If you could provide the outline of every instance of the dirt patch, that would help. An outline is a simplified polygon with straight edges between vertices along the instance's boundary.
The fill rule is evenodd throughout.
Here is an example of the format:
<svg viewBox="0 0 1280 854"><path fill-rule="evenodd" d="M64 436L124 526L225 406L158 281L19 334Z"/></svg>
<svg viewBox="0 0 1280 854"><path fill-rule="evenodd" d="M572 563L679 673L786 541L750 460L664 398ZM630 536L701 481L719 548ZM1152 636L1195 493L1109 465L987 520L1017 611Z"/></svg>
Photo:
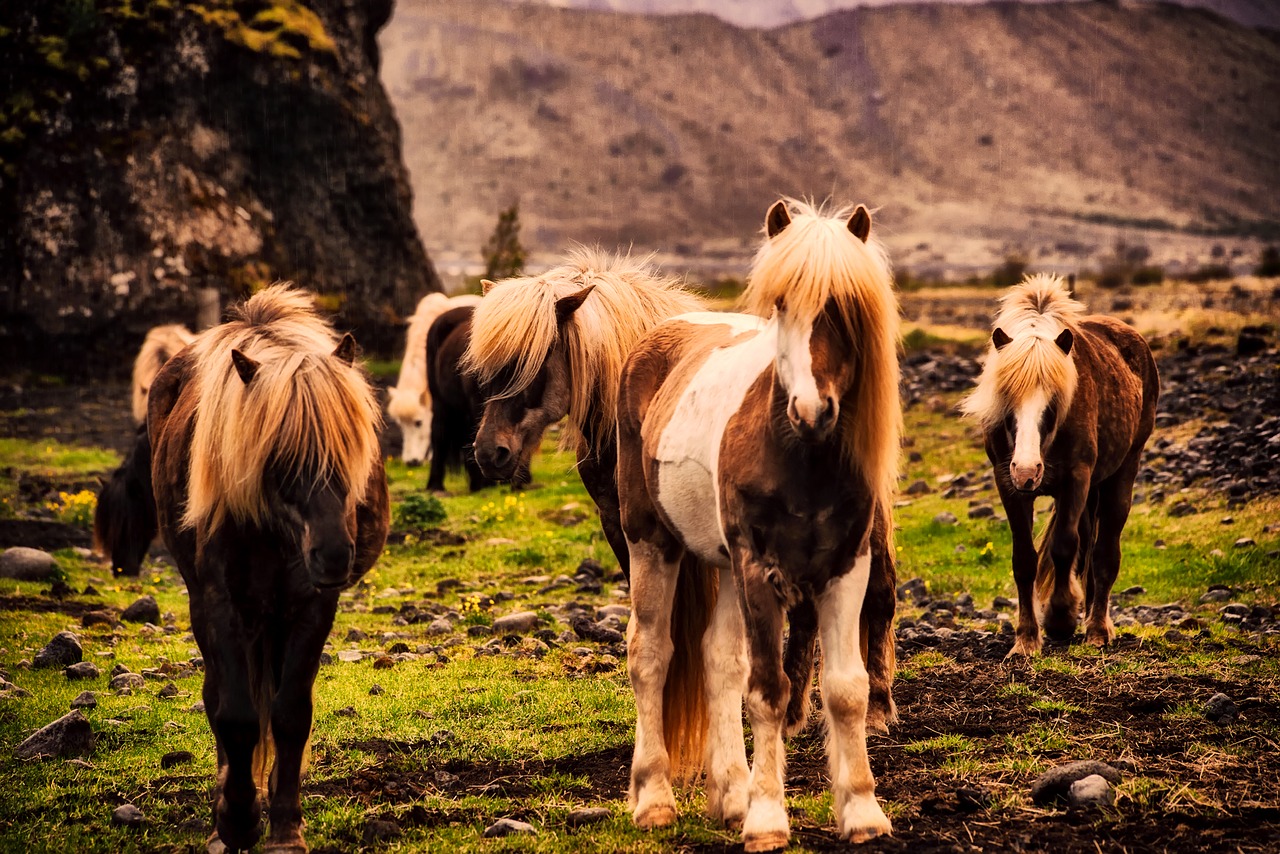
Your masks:
<svg viewBox="0 0 1280 854"><path fill-rule="evenodd" d="M0 546L5 548L17 546L21 546L51 551L72 547L91 547L92 534L86 529L56 521L20 519L0 519Z"/></svg>

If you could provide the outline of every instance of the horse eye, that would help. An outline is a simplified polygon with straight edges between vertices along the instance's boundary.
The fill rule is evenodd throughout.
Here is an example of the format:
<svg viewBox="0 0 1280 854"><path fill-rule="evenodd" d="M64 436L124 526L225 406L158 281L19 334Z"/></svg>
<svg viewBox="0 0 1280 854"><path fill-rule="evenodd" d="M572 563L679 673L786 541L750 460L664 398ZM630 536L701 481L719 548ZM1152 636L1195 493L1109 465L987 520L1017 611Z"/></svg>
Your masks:
<svg viewBox="0 0 1280 854"><path fill-rule="evenodd" d="M416 420L415 419L414 426L416 427L420 427L423 425L423 421L420 419Z"/></svg>

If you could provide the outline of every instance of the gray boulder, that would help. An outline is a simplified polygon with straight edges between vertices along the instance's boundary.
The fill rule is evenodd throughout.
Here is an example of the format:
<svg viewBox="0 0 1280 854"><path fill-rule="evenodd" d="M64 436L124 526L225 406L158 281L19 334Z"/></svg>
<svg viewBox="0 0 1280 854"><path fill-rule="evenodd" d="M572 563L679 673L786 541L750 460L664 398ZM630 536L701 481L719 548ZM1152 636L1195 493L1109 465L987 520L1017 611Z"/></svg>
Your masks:
<svg viewBox="0 0 1280 854"><path fill-rule="evenodd" d="M536 613L529 611L525 611L499 617L493 621L492 627L494 634L521 634L533 630L539 619Z"/></svg>
<svg viewBox="0 0 1280 854"><path fill-rule="evenodd" d="M112 814L112 824L118 826L133 827L141 825L145 822L145 816L139 808L132 804L127 803L121 805L114 810Z"/></svg>
<svg viewBox="0 0 1280 854"><path fill-rule="evenodd" d="M129 606L121 615L120 619L127 622L159 624L161 617L158 604L152 596L148 595L139 599Z"/></svg>
<svg viewBox="0 0 1280 854"><path fill-rule="evenodd" d="M1109 807L1114 805L1115 795L1111 785L1102 775L1093 774L1076 781L1071 784L1068 791L1067 800L1070 807L1077 809L1083 809L1095 807Z"/></svg>
<svg viewBox="0 0 1280 854"><path fill-rule="evenodd" d="M15 758L22 760L50 757L81 755L89 752L93 743L93 733L88 719L77 709L47 725L33 734L20 744L14 753Z"/></svg>
<svg viewBox="0 0 1280 854"><path fill-rule="evenodd" d="M18 546L6 549L0 556L0 577L25 581L48 581L59 572L56 561L53 556L39 549Z"/></svg>
<svg viewBox="0 0 1280 854"><path fill-rule="evenodd" d="M36 668L68 667L81 661L83 657L83 651L77 636L68 631L63 631L54 636L35 656L31 665Z"/></svg>
<svg viewBox="0 0 1280 854"><path fill-rule="evenodd" d="M1081 760L1064 764L1048 770L1033 783L1031 793L1033 803L1042 806L1067 799L1072 784L1087 777L1095 775L1102 777L1107 783L1118 784L1123 777L1117 769L1105 763L1094 760Z"/></svg>
<svg viewBox="0 0 1280 854"><path fill-rule="evenodd" d="M94 664L90 662L81 661L65 668L64 673L68 680L95 679L101 675L100 669Z"/></svg>

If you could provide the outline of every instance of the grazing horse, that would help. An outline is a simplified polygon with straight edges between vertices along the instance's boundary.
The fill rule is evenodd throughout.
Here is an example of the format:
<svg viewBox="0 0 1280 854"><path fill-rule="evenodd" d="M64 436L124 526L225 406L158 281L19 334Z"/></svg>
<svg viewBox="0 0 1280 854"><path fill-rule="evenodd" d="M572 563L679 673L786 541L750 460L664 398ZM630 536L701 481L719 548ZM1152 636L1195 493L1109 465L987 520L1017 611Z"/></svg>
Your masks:
<svg viewBox="0 0 1280 854"><path fill-rule="evenodd" d="M165 363L193 341L195 337L186 327L178 324L155 326L147 334L134 363L132 378L131 404L134 423L141 426L146 421L148 393L156 375Z"/></svg>
<svg viewBox="0 0 1280 854"><path fill-rule="evenodd" d="M380 414L372 388L354 360L356 344L349 334L339 340L329 325L313 312L308 294L277 284L251 297L226 324L209 331L163 367L151 390L147 422L158 525L187 585L193 633L204 660L203 700L217 748L218 769L210 850L251 848L260 837L260 788L270 778L268 852L305 852L299 788L312 725L314 681L341 591L366 573L382 550L388 529L389 501L377 436Z"/></svg>
<svg viewBox="0 0 1280 854"><path fill-rule="evenodd" d="M629 801L639 827L665 826L676 818L671 769L680 767L680 728L706 726L707 809L728 826L740 823L747 852L785 847L790 835L784 799L784 730L793 686L783 663L783 617L806 601L816 612L835 815L840 838L859 841L890 832L890 823L877 802L865 744L870 690L867 663L875 630L862 618L877 546L886 547L896 486L902 417L898 391L898 309L885 253L870 237L871 219L865 207L828 215L802 202L779 200L766 214L766 239L755 260L743 302L757 316L707 313L678 316L657 327L633 349L623 370L618 405L618 473L622 523L630 551L633 613L628 629L628 667L638 709ZM702 643L701 685L676 674L670 625L685 620L690 607L706 609L710 624ZM679 576L692 569L712 580L712 596L692 601L681 596ZM754 760L748 773L741 721L743 692L754 738ZM687 713L705 691L706 724ZM893 619L893 587L874 602ZM663 690L673 677L685 690Z"/></svg>
<svg viewBox="0 0 1280 854"><path fill-rule="evenodd" d="M1121 534L1127 519L1143 448L1153 428L1159 388L1158 370L1146 341L1134 329L1108 316L1083 316L1084 306L1072 298L1060 277L1035 274L1003 294L984 369L975 390L962 404L963 412L981 423L988 457L1013 536L1012 566L1019 599L1016 641L1009 655L1035 655L1041 650L1040 622L1050 637L1068 641L1075 632L1083 597L1086 613L1086 641L1100 647L1112 641L1115 632L1109 614L1110 592L1119 572ZM1034 498L1039 495L1051 496L1055 503L1038 550L1033 540Z"/></svg>
<svg viewBox="0 0 1280 854"><path fill-rule="evenodd" d="M421 299L409 321L406 336L406 346L397 385L388 389L387 414L399 425L402 435L402 459L407 465L414 466L421 464L429 453L432 411L427 375L426 342L429 331L436 318L451 308L477 305L480 298L474 295L461 295L450 298L438 293L431 293Z"/></svg>
<svg viewBox="0 0 1280 854"><path fill-rule="evenodd" d="M447 310L434 321L427 336L426 353L432 414L430 428L430 466L427 488L434 491L443 491L446 468L463 467L468 475L469 489L473 492L492 485L496 482L487 477L475 461L472 449L483 406L483 398L476 380L462 369L461 362L470 340L473 308L468 305Z"/></svg>

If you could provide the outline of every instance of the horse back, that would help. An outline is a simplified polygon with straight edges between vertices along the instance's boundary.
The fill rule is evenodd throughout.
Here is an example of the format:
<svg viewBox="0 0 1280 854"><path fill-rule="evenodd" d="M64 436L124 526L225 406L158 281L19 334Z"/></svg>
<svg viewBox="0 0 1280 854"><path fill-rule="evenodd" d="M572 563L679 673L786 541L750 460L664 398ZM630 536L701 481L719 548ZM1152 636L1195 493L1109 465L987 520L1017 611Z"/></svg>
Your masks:
<svg viewBox="0 0 1280 854"><path fill-rule="evenodd" d="M433 323L427 337L426 348L428 389L434 402L451 404L453 408L459 408L467 402L465 379L459 369L459 363L469 340L473 307L465 306L451 309L441 314Z"/></svg>
<svg viewBox="0 0 1280 854"><path fill-rule="evenodd" d="M1112 317L1096 315L1082 319L1077 347L1073 352L1081 379L1072 408L1082 410L1094 424L1099 468L1104 476L1136 448L1140 449L1152 432L1159 391L1158 371L1151 350L1143 337L1130 326Z"/></svg>
<svg viewBox="0 0 1280 854"><path fill-rule="evenodd" d="M167 547L174 556L180 568L195 565L195 532L181 527L181 516L186 506L189 456L197 402L195 389L190 381L194 371L194 360L190 350L185 350L165 363L152 384L148 405L147 428L151 446L151 475L160 532Z"/></svg>

